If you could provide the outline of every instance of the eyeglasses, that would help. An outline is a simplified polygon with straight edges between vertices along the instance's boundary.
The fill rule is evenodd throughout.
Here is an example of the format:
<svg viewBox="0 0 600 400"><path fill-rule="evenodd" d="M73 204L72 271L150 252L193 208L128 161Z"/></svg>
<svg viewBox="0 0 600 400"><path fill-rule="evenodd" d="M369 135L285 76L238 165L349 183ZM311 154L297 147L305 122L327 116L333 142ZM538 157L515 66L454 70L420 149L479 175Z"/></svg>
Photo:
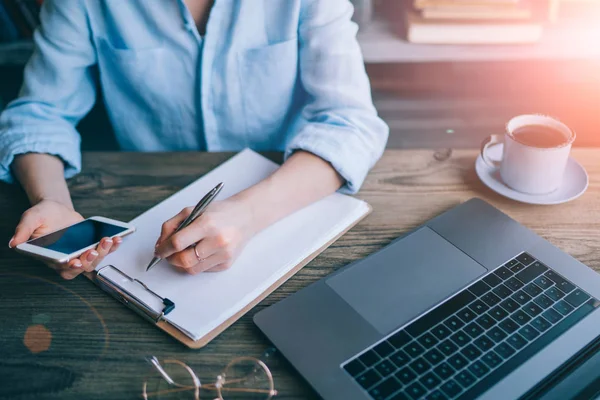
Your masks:
<svg viewBox="0 0 600 400"><path fill-rule="evenodd" d="M274 354L275 349L268 349L260 359L251 357L239 357L232 360L217 377L215 383L203 385L191 367L177 359L165 359L161 362L155 357L151 357L146 360L152 365L152 373L148 375L143 384L143 391L142 395L145 400L151 399L187 399L200 400L200 390L216 391L217 397L213 400L235 400L239 399L258 400L269 400L278 394L274 387L274 382L271 372L264 362Z"/></svg>

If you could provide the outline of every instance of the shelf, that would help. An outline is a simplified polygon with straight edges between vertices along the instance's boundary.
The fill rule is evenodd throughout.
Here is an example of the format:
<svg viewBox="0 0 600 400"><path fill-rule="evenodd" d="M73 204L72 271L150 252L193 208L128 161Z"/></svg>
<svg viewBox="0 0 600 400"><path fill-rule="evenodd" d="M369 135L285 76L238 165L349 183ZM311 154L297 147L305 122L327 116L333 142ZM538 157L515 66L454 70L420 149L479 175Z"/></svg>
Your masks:
<svg viewBox="0 0 600 400"><path fill-rule="evenodd" d="M592 27L584 26L571 27L547 26L544 31L543 38L539 43L528 45L426 45L409 43L401 38L387 23L381 20L375 20L366 27L361 29L358 35L358 39L363 51L364 58L367 63L408 63L494 61L547 60L590 59L600 60L600 27L596 26Z"/></svg>
<svg viewBox="0 0 600 400"><path fill-rule="evenodd" d="M33 42L29 41L22 41L20 42L10 43L8 44L0 43L0 66L15 66L24 65L28 60L33 50Z"/></svg>

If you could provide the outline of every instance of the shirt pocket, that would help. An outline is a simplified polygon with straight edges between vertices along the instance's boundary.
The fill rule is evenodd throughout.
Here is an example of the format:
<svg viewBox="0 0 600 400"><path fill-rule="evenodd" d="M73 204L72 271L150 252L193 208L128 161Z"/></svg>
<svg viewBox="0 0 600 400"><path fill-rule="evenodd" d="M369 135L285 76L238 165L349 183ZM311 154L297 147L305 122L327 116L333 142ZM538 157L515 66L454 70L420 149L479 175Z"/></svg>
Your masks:
<svg viewBox="0 0 600 400"><path fill-rule="evenodd" d="M254 144L273 142L273 136L278 134L293 106L294 92L298 76L298 39L294 39L258 48L249 49L240 51L237 57L242 100L245 116L248 139Z"/></svg>
<svg viewBox="0 0 600 400"><path fill-rule="evenodd" d="M136 149L140 147L139 136L146 137L148 149L159 149L163 147L163 143L154 143L151 138L158 132L176 131L179 125L177 116L170 112L174 107L172 99L174 86L169 77L178 77L178 72L176 67L170 60L168 48L161 45L137 48L119 48L112 45L107 39L97 39L100 74L100 80L110 115L117 132L126 133L119 138L124 148ZM138 132L141 126L153 126L157 132ZM170 145L177 147L176 142Z"/></svg>

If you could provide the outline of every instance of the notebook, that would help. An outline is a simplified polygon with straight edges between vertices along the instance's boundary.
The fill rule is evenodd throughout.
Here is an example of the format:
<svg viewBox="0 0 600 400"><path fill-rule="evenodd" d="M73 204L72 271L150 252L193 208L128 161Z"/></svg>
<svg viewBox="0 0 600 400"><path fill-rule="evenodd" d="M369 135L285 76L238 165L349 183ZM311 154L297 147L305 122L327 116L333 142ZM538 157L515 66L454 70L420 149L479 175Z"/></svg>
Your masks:
<svg viewBox="0 0 600 400"><path fill-rule="evenodd" d="M371 208L366 202L338 193L333 194L290 215L262 231L249 241L230 269L222 272L193 275L180 272L168 265L165 259L146 273L145 268L152 257L155 243L159 236L162 223L172 217L185 207L195 205L199 199L220 182L224 182L224 188L215 200L223 200L259 182L277 170L277 164L250 150L244 150L196 181L131 221L138 231L126 238L118 251L109 255L97 269L94 280L101 278L103 289L109 283L111 294L139 313L141 306L149 310L151 319L161 328L190 347L197 348L205 345L285 281L370 212ZM173 302L174 307L166 307ZM148 313L140 312L148 318Z"/></svg>

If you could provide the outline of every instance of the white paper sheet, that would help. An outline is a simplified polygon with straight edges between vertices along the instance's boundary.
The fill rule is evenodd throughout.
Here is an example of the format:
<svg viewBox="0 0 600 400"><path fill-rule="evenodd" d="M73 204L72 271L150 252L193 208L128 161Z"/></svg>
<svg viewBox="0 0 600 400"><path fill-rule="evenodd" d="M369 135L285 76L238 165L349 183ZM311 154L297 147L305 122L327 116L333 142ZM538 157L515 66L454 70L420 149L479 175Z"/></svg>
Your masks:
<svg viewBox="0 0 600 400"><path fill-rule="evenodd" d="M119 250L106 258L103 265L112 264L131 277L139 279L155 292L175 302L176 307L166 318L194 340L200 339L246 306L299 263L343 231L369 211L366 202L336 193L285 218L256 235L248 244L230 269L222 272L198 274L194 276L176 271L164 260L146 273L145 269L153 254L155 242L159 236L162 223L176 214L185 207L195 205L199 199L220 182L226 184L216 200L221 200L252 186L270 175L278 168L277 164L250 150L244 150L201 178L138 217L131 221L138 231L125 239Z"/></svg>

